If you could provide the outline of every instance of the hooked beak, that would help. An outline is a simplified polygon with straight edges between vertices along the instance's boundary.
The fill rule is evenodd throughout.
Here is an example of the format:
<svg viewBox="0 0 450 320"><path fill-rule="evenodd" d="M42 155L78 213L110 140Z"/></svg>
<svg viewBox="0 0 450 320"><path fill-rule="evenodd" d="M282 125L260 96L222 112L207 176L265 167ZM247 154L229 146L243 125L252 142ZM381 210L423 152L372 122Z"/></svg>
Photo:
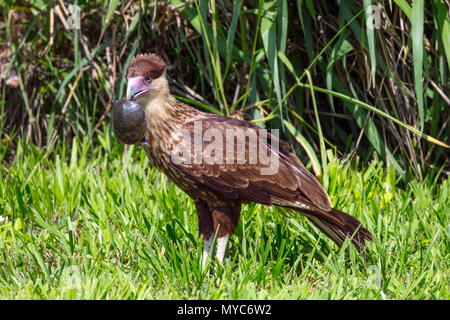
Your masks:
<svg viewBox="0 0 450 320"><path fill-rule="evenodd" d="M131 100L136 98L148 91L150 90L150 87L145 83L145 79L141 76L136 76L138 77L129 78L127 81L127 93L126 95L128 100Z"/></svg>

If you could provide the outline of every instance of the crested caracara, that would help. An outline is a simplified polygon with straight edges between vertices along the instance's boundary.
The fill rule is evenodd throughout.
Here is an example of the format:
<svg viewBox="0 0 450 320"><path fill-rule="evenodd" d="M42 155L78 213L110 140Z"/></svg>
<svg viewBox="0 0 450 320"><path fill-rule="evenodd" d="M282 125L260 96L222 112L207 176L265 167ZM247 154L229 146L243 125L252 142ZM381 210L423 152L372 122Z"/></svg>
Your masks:
<svg viewBox="0 0 450 320"><path fill-rule="evenodd" d="M319 229L340 246L349 237L358 250L362 248L365 241L372 239L371 233L363 227L358 220L345 213L333 208L327 194L319 183L294 154L286 150L286 145L273 134L268 134L258 127L250 123L222 116L202 112L177 100L171 95L166 77L166 64L161 58L153 54L137 55L131 62L127 72L127 100L122 100L113 112L113 121L123 126L122 131L115 131L119 136L128 130L128 135L121 140L126 143L141 142L147 154L151 164L163 172L180 188L194 200L198 217L199 231L204 241L204 263L210 251L213 239L217 237L217 259L223 260L229 235L234 232L238 224L243 203L254 202L269 206L274 205L294 210L303 214Z"/></svg>

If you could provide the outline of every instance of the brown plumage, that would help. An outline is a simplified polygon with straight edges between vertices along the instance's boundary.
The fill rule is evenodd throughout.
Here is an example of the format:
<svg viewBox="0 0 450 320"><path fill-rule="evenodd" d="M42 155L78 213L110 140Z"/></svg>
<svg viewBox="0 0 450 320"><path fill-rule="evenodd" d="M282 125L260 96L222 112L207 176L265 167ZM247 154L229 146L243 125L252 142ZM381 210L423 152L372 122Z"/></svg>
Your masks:
<svg viewBox="0 0 450 320"><path fill-rule="evenodd" d="M260 128L247 122L202 112L175 99L170 94L165 74L165 62L154 54L137 56L131 63L127 73L129 98L134 99L142 106L145 112L147 125L145 149L152 165L164 172L171 180L194 200L196 206L199 224L199 232L209 244L204 246L209 250L210 241L214 235L225 240L224 244L219 243L218 256L222 260L228 235L234 232L238 224L241 211L241 203L256 202L265 205L276 205L295 210L305 215L310 221L340 246L349 237L358 249L362 248L366 240L371 240L372 236L356 219L332 207L328 196L320 184L293 153L287 151L283 142L270 135L265 139L262 134ZM226 152L225 147L211 154L221 160L214 163L208 163L206 153L213 140L204 139L200 141L201 161L196 161L196 152L194 144L185 144L186 134L193 138L197 129L203 135L212 131L222 133L239 131L238 137L244 135L243 152L236 147L230 152ZM256 137L258 148L278 160L278 169L275 173L267 175L261 174L261 169L268 168L271 164L252 163L248 160L253 151L249 136ZM246 159L243 163L236 163L239 157ZM279 144L282 148L274 148L271 143ZM179 161L182 154L184 161Z"/></svg>
<svg viewBox="0 0 450 320"><path fill-rule="evenodd" d="M163 73L165 71L166 65L163 59L154 54L143 54L136 56L133 60L132 64L128 68L127 73L127 77L145 76L148 75L155 79L159 78Z"/></svg>

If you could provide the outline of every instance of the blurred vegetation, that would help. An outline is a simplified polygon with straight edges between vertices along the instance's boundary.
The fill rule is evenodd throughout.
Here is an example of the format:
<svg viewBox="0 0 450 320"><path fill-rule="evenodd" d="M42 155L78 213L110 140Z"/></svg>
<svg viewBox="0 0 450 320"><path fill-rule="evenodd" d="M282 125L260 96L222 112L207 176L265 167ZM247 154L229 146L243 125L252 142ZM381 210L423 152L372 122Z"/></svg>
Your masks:
<svg viewBox="0 0 450 320"><path fill-rule="evenodd" d="M431 169L434 174L448 176L450 171L450 153L448 147L450 135L450 25L448 0L326 1L299 0L261 1L256 0L218 1L116 1L16 1L6 0L0 9L0 126L1 132L0 159L9 163L16 153L19 136L29 143L50 148L56 143L70 146L74 136L88 136L93 145L110 135L110 100L123 96L125 84L124 72L131 58L138 53L156 52L169 62L168 73L173 94L197 107L253 121L263 126L282 129L284 139L291 141L298 153L305 154L317 175L322 174L324 183L328 184L327 162L332 150L338 155L359 156L365 161L377 153L381 159L395 168L399 175L420 177ZM80 6L81 30L71 29L70 3ZM379 5L380 28L370 28L374 10L363 10L371 5Z"/></svg>

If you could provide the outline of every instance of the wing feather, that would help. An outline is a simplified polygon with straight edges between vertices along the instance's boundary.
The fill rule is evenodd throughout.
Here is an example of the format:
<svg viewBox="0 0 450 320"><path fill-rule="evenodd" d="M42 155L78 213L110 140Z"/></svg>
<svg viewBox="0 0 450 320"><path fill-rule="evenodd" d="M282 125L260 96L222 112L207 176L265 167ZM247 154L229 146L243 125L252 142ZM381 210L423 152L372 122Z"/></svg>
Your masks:
<svg viewBox="0 0 450 320"><path fill-rule="evenodd" d="M305 201L325 211L331 211L331 205L328 196L314 176L308 171L297 157L285 149L287 144L268 134L268 141L262 141L259 146L272 153L279 159L279 166L277 172L272 175L262 175L260 170L267 166L259 162L238 164L227 160L227 155L224 150L223 163L217 164L208 164L204 161L198 164L194 163L171 164L196 182L214 190L223 196L232 199L242 198L244 200L258 202L266 205L283 203L287 206L301 208ZM209 129L220 130L224 135L227 130L245 129L254 132L260 140L260 128L247 122L215 115L209 115L201 120L201 125L202 133ZM194 133L194 120L185 124L181 129ZM250 153L249 140L245 139L245 148L246 160ZM276 139L281 147L276 150L272 149L271 139ZM203 157L209 142L202 141ZM238 155L234 149L235 160ZM188 151L193 152L192 145Z"/></svg>

